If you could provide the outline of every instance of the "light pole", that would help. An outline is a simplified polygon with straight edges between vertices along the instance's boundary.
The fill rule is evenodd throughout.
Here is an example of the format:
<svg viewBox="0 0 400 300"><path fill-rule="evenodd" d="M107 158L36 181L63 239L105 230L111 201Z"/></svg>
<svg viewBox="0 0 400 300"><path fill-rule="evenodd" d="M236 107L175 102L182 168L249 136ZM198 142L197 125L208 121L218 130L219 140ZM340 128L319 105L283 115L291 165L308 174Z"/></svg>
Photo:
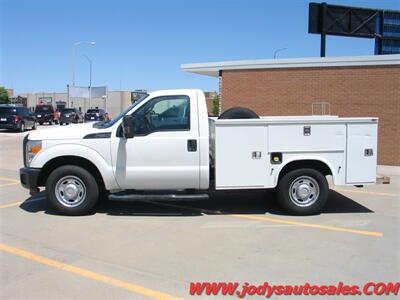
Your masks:
<svg viewBox="0 0 400 300"><path fill-rule="evenodd" d="M278 52L283 51L289 49L287 48L281 48L274 51L274 59L276 59L277 55Z"/></svg>
<svg viewBox="0 0 400 300"><path fill-rule="evenodd" d="M91 95L92 79L92 61L87 55L83 54L84 57L88 60L90 68L89 79L89 110L91 107Z"/></svg>
<svg viewBox="0 0 400 300"><path fill-rule="evenodd" d="M78 46L84 44L95 45L95 42L93 41L80 41L73 44L72 61L72 85L74 88L75 84L75 66L76 54L76 50Z"/></svg>

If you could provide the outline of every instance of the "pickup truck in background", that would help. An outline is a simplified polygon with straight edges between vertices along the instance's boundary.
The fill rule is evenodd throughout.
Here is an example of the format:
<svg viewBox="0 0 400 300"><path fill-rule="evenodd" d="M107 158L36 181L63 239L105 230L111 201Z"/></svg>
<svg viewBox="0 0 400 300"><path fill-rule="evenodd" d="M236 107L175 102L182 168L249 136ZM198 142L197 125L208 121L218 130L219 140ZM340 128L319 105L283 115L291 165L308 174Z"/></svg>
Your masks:
<svg viewBox="0 0 400 300"><path fill-rule="evenodd" d="M378 119L373 117L343 118L335 116L312 116L260 117L252 111L242 108L229 109L218 118L208 118L205 96L200 90L168 90L150 93L134 103L112 120L44 130L27 135L23 143L25 168L20 169L20 182L34 194L39 191L39 187L45 186L49 205L59 213L70 215L86 214L94 208L99 198L106 197L113 200L141 200L145 199L174 200L186 199L197 200L207 198L207 190L274 189L281 207L291 214L306 215L319 213L327 201L329 189L326 176L330 175L334 184L362 186L376 183Z"/></svg>
<svg viewBox="0 0 400 300"><path fill-rule="evenodd" d="M53 105L44 104L40 104L36 106L34 114L39 124L42 125L46 122L50 125L54 124L52 123L58 124L59 120L60 114L53 106Z"/></svg>

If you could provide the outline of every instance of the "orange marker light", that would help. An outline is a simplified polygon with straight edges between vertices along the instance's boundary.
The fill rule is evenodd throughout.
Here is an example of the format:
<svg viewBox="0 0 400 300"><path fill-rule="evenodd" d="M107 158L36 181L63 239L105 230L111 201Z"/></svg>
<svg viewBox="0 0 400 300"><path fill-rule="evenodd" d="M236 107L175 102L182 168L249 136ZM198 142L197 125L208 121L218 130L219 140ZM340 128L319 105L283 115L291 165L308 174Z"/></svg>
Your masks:
<svg viewBox="0 0 400 300"><path fill-rule="evenodd" d="M40 146L33 146L31 149L31 153L36 154L43 148Z"/></svg>

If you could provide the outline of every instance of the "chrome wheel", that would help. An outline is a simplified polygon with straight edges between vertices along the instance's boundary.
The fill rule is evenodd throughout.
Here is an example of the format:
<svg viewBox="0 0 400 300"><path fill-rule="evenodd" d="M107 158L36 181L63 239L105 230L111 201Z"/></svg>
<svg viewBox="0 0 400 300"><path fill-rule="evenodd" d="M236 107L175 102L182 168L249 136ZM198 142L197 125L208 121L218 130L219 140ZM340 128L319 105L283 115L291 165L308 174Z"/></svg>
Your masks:
<svg viewBox="0 0 400 300"><path fill-rule="evenodd" d="M66 176L62 178L56 183L55 190L55 194L58 201L63 205L67 207L74 207L78 206L85 200L86 194L86 187L82 180L75 176L69 175L71 176Z"/></svg>
<svg viewBox="0 0 400 300"><path fill-rule="evenodd" d="M289 195L292 202L296 205L301 207L305 207L313 205L317 200L319 196L320 191L318 183L314 178L307 176L300 176L295 179L291 184L289 190Z"/></svg>

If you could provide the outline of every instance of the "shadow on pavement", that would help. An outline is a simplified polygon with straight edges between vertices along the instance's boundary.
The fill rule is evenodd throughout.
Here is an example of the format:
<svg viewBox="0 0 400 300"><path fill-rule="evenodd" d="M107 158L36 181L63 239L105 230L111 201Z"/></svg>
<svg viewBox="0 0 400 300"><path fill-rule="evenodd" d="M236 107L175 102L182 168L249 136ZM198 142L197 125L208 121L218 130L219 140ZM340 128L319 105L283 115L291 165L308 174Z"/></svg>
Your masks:
<svg viewBox="0 0 400 300"><path fill-rule="evenodd" d="M220 214L263 214L288 215L278 205L272 192L259 190L260 191L247 191L209 192L209 200L195 201L170 201L166 202L148 201L124 202L116 201L102 201L92 214L98 213L115 216L161 216L165 217L172 216L194 216ZM330 190L328 202L322 212L322 214L339 213L372 213L373 211L349 198L335 191ZM19 206L24 210L31 213L44 212L48 214L54 214L47 206L45 193L41 192L33 197L29 198Z"/></svg>

